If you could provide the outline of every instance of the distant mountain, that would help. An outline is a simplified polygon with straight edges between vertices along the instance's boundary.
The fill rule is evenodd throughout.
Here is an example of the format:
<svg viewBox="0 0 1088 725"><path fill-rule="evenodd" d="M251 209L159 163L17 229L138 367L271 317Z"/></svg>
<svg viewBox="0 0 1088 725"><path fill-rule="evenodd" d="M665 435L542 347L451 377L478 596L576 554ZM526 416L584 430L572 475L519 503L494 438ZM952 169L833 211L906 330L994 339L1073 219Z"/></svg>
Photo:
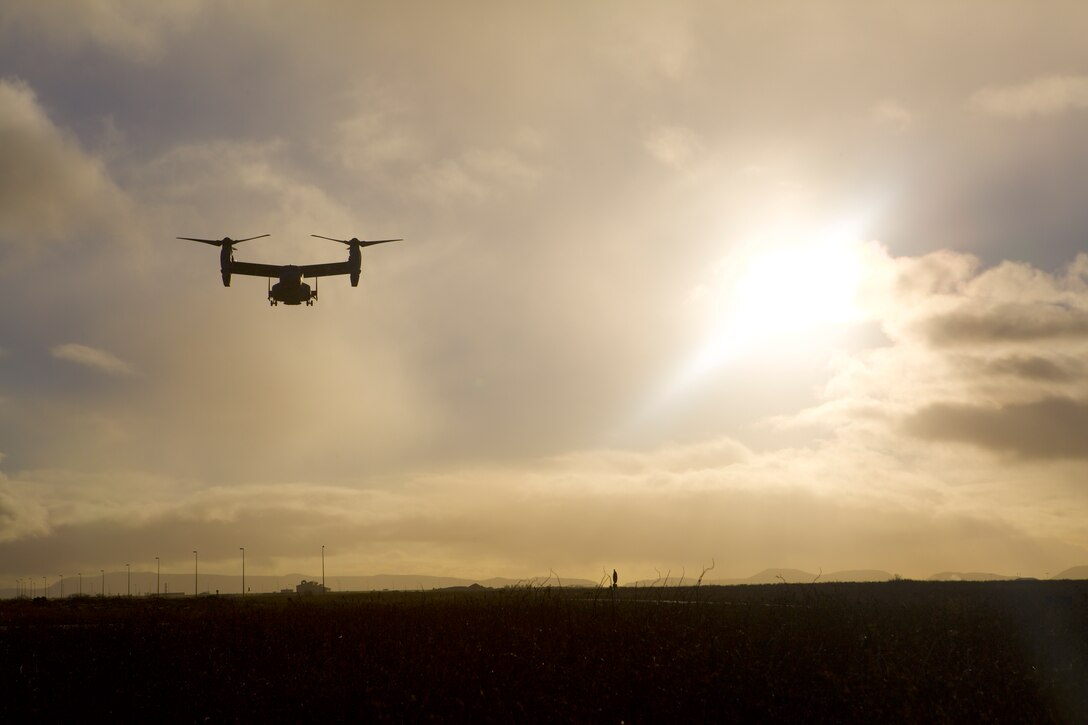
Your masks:
<svg viewBox="0 0 1088 725"><path fill-rule="evenodd" d="M894 580L894 575L886 571L880 570L846 570L823 575L818 581L841 582L879 582Z"/></svg>
<svg viewBox="0 0 1088 725"><path fill-rule="evenodd" d="M1088 579L1088 565L1084 565L1070 568L1052 577L1052 579L1059 580L1065 579L1072 580Z"/></svg>
<svg viewBox="0 0 1088 725"><path fill-rule="evenodd" d="M345 591L408 590L424 590L468 587L474 584L489 588L498 588L521 585L546 586L581 587L596 586L596 582L583 579L547 577L537 577L526 579L515 579L496 577L485 579L470 579L421 575L380 574L382 575L337 577L338 589Z"/></svg>
<svg viewBox="0 0 1088 725"><path fill-rule="evenodd" d="M872 582L889 581L895 576L883 570L846 570L828 573L814 573L793 569L771 568L745 579L721 580L713 583L747 584L832 582Z"/></svg>
<svg viewBox="0 0 1088 725"><path fill-rule="evenodd" d="M830 582L879 582L892 580L894 575L884 570L846 570L822 574L787 568L769 568L747 578L705 579L703 584L709 586L722 586L764 584ZM648 587L652 585L663 586L665 581L641 580L629 586ZM678 577L671 577L668 582L668 586L675 586L680 584ZM688 576L683 582L684 585L694 585L696 580Z"/></svg>
<svg viewBox="0 0 1088 725"><path fill-rule="evenodd" d="M800 570L779 568L772 568L761 571L746 580L742 583L755 584L780 583L810 583L817 579L818 575Z"/></svg>
<svg viewBox="0 0 1088 725"><path fill-rule="evenodd" d="M1003 575L983 572L942 572L932 575L926 580L931 581L1001 581L1017 579L1021 577Z"/></svg>

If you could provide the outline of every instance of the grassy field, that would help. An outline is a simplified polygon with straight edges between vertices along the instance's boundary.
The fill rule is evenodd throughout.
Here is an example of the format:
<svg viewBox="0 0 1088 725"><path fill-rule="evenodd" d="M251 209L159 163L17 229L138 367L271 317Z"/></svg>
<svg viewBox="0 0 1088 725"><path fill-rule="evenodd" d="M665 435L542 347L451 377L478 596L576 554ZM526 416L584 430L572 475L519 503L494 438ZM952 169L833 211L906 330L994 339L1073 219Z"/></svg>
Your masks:
<svg viewBox="0 0 1088 725"><path fill-rule="evenodd" d="M876 584L828 584L602 590L543 588L484 590L184 599L127 598L9 601L0 604L0 721L24 716L64 722L86 717L192 722L335 719L649 722L653 721L1088 722L1088 582L935 583L899 581Z"/></svg>

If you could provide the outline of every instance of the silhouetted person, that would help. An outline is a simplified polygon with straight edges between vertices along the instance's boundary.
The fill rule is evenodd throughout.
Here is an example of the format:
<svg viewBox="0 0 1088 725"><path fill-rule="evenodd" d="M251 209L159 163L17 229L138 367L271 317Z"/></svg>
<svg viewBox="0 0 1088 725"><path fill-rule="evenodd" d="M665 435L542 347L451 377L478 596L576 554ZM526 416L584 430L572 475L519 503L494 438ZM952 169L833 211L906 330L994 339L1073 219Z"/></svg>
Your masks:
<svg viewBox="0 0 1088 725"><path fill-rule="evenodd" d="M614 569L612 573L612 588L614 589L617 587L618 579L617 571Z"/></svg>

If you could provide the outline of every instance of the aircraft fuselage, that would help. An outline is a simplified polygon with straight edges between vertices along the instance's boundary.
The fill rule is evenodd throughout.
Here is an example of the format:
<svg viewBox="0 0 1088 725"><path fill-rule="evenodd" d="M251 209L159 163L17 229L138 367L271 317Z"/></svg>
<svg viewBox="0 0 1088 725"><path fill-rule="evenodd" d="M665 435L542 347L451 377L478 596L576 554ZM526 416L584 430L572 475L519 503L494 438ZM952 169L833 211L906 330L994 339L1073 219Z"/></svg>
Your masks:
<svg viewBox="0 0 1088 725"><path fill-rule="evenodd" d="M270 287L268 297L271 305L282 303L288 305L299 305L304 303L310 307L318 294L311 289L310 285L302 281L304 275L301 267L293 265L285 265L282 269L280 276L280 281Z"/></svg>

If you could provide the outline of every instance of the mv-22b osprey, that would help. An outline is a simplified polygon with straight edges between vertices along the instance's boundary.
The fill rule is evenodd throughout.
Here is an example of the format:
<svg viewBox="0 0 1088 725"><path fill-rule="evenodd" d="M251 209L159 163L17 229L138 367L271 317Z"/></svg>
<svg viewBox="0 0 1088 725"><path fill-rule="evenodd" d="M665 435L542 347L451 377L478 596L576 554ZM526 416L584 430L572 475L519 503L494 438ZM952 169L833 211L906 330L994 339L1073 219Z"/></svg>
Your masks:
<svg viewBox="0 0 1088 725"><path fill-rule="evenodd" d="M180 239L199 242L220 247L221 270L223 285L229 287L232 274L263 277L269 278L268 299L273 307L281 302L287 305L312 305L317 300L316 277L349 274L352 287L358 286L361 272L361 248L402 239L362 240L355 238L344 240L316 235L311 236L341 243L349 247L348 261L303 265L277 265L234 261L234 244L270 236L266 234L249 238L234 240L228 237L218 240L183 237L176 237ZM315 278L315 285L313 289L302 280L306 278ZM279 279L277 283L271 284L272 277Z"/></svg>

